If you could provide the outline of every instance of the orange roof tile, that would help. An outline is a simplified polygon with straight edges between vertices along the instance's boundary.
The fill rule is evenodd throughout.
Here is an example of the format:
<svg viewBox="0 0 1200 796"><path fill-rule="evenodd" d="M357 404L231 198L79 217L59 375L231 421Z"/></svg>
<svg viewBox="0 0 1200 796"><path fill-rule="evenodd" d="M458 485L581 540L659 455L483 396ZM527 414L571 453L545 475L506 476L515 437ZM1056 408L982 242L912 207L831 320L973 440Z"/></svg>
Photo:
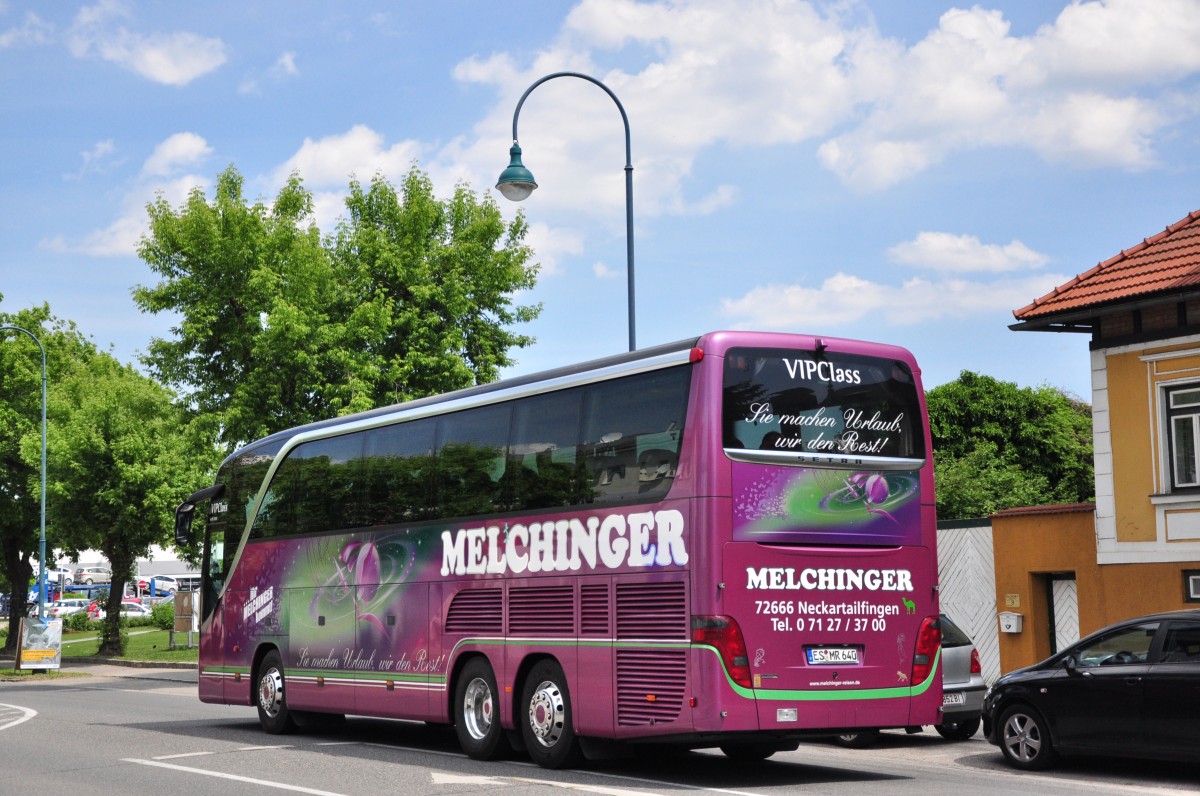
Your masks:
<svg viewBox="0 0 1200 796"><path fill-rule="evenodd" d="M1147 297L1200 286L1200 211L1196 211L1157 234L1099 264L1030 304L1013 312L1019 321L1030 321L1129 299Z"/></svg>

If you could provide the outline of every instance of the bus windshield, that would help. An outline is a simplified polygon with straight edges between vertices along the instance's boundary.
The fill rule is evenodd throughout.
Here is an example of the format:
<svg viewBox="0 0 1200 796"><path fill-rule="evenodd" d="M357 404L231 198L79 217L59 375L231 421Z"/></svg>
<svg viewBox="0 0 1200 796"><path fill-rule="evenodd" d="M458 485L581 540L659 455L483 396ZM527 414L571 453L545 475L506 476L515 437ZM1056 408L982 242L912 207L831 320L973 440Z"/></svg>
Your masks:
<svg viewBox="0 0 1200 796"><path fill-rule="evenodd" d="M913 373L905 362L853 354L789 349L734 348L726 355L723 385L723 440L726 453L732 459L735 502L734 538L753 541L843 545L899 545L920 543L919 473L926 456L920 399Z"/></svg>
<svg viewBox="0 0 1200 796"><path fill-rule="evenodd" d="M725 448L808 455L808 460L831 465L842 459L899 458L914 460L907 467L920 467L925 456L919 401L912 372L904 362L840 353L745 348L731 350L726 358L723 411Z"/></svg>

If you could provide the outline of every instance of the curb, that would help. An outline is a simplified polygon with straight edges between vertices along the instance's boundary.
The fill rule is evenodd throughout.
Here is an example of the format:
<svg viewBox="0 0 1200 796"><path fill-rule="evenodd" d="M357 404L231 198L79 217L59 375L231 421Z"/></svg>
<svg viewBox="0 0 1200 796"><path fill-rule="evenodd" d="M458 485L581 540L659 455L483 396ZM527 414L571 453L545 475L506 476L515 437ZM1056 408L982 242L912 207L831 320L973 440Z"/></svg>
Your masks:
<svg viewBox="0 0 1200 796"><path fill-rule="evenodd" d="M132 668L175 669L198 669L198 663L179 661L138 661L115 658L109 658L89 656L90 657L73 657L61 659L64 666L68 667L74 664L98 664L122 666Z"/></svg>
<svg viewBox="0 0 1200 796"><path fill-rule="evenodd" d="M125 659L89 656L85 657L69 657L60 659L60 668L71 668L76 665L94 665L99 664L121 666L129 668L164 669L198 669L198 663L182 661L137 661ZM0 655L0 663L12 663L15 659L10 655Z"/></svg>

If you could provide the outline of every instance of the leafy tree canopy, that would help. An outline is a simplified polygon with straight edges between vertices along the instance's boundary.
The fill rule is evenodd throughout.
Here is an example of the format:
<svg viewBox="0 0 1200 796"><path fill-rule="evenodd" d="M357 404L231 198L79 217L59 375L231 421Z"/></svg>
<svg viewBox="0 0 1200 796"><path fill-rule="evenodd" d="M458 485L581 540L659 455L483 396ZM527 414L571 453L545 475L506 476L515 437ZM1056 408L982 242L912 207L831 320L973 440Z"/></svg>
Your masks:
<svg viewBox="0 0 1200 796"><path fill-rule="evenodd" d="M119 607L126 583L135 575L136 560L147 555L152 544L167 544L173 528L173 511L181 497L210 481L217 451L188 425L168 389L101 352L60 381L50 398L48 511L55 528L55 544L72 553L88 548L100 550L113 569L101 653L120 654ZM27 460L39 454L31 436L24 437L22 455Z"/></svg>
<svg viewBox="0 0 1200 796"><path fill-rule="evenodd" d="M1011 507L1091 501L1094 495L1092 434L1090 406L1052 387L1025 388L965 370L957 380L931 389L926 393L934 451L938 515L941 520L981 517Z"/></svg>
<svg viewBox="0 0 1200 796"><path fill-rule="evenodd" d="M41 502L41 398L42 358L37 344L23 333L7 330L0 333L0 564L10 587L13 600L6 649L13 650L18 637L16 623L25 610L26 587L34 578L33 566L39 546ZM82 335L72 323L55 318L47 304L13 313L0 312L0 326L17 326L35 335L45 349L48 391L53 396L60 381L96 356L95 346ZM48 517L47 536L52 539L53 531Z"/></svg>
<svg viewBox="0 0 1200 796"><path fill-rule="evenodd" d="M511 326L534 319L541 307L513 305L514 294L533 287L538 269L524 240L526 225L521 215L507 225L493 201L460 184L450 199L436 199L430 179L414 166L404 178L399 192L379 175L367 185L351 182L346 217L327 238L310 221L314 199L294 174L270 207L244 199L242 176L232 167L219 175L212 202L197 188L178 210L161 198L148 206L151 227L138 252L162 280L155 286L135 288L134 298L144 312L177 312L181 319L171 339L154 339L145 360L152 373L187 396L193 411L219 420L221 439L227 448L289 426L494 380L502 368L513 363L509 351L532 344L532 338L511 332Z"/></svg>

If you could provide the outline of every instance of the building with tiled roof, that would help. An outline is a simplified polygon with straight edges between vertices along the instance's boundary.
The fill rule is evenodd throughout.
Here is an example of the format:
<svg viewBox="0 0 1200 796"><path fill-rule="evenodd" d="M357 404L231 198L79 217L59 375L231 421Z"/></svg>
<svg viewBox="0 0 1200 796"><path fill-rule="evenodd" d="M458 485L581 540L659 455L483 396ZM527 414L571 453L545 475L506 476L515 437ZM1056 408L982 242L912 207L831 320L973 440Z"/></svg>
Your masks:
<svg viewBox="0 0 1200 796"><path fill-rule="evenodd" d="M1146 315L1173 321L1178 325L1200 324L1200 211L1196 211L1173 225L1112 257L1014 312L1018 322L1011 327L1015 330L1091 332L1094 337L1111 338L1141 332ZM1189 320L1186 304L1194 301L1193 314ZM1170 327L1171 323L1155 321L1153 327Z"/></svg>
<svg viewBox="0 0 1200 796"><path fill-rule="evenodd" d="M1128 617L1200 603L1200 214L1199 210L1086 271L1015 312L1015 331L1072 332L1090 334L1093 430L1096 495L1094 511L1085 505L1014 509L992 516L997 610L1024 614L1020 632L1001 634L1000 654L1003 671L1040 660L1079 635Z"/></svg>

